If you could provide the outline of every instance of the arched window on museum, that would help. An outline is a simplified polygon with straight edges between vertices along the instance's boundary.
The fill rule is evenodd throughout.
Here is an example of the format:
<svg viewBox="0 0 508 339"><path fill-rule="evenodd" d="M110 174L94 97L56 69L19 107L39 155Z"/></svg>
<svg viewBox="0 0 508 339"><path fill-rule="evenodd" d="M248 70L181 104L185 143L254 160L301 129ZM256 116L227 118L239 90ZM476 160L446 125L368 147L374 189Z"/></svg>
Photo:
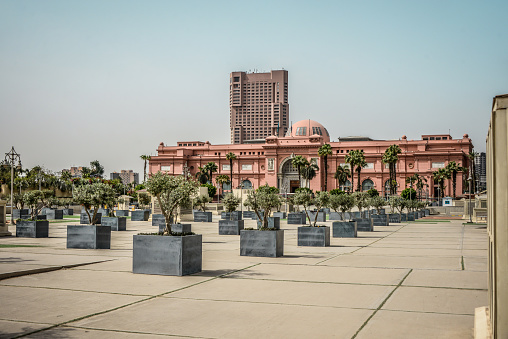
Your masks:
<svg viewBox="0 0 508 339"><path fill-rule="evenodd" d="M242 183L243 189L252 189L252 185L251 181L248 180L244 180Z"/></svg>
<svg viewBox="0 0 508 339"><path fill-rule="evenodd" d="M350 191L351 187L351 183L348 179L345 183L345 184L339 186L339 189L346 192L349 191Z"/></svg>
<svg viewBox="0 0 508 339"><path fill-rule="evenodd" d="M231 189L231 185L228 181L227 183L223 183L222 186L222 190L225 191L230 191Z"/></svg>
<svg viewBox="0 0 508 339"><path fill-rule="evenodd" d="M365 179L362 183L362 191L365 191L363 192L370 190L372 188L374 188L374 184L372 180L368 179Z"/></svg>
<svg viewBox="0 0 508 339"><path fill-rule="evenodd" d="M390 179L389 179L385 181L384 188L384 193L385 197L391 196L390 195Z"/></svg>

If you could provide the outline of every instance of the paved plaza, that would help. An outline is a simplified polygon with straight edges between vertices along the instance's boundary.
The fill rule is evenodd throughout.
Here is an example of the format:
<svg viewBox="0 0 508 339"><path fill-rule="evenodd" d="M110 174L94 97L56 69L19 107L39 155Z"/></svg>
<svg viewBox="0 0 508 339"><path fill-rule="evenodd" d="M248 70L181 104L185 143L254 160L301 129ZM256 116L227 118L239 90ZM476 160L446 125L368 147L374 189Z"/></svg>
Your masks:
<svg viewBox="0 0 508 339"><path fill-rule="evenodd" d="M212 223L192 223L193 232L203 235L203 272L189 276L179 277L132 274L132 236L140 232L153 232L156 228L149 222L127 221L127 231L112 233L111 250L86 250L66 249L66 225L73 222L50 223L50 238L36 239L8 237L0 239L0 337L57 338L149 338L156 337L213 338L473 338L474 308L487 305L487 235L485 225L463 225L461 220L421 219L415 222L377 226L374 232L358 232L358 238L332 238L330 248L297 247L297 226L281 221L281 228L285 230L284 257L275 258L243 257L239 255L239 236L218 236L218 215ZM255 227L255 221L246 220L245 227Z"/></svg>

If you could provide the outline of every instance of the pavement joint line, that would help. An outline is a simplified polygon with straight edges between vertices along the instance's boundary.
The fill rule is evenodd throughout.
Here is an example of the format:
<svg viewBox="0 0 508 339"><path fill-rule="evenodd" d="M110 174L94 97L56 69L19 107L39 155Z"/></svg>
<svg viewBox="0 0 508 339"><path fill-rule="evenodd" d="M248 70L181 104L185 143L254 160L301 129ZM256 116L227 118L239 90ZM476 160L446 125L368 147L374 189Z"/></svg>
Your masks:
<svg viewBox="0 0 508 339"><path fill-rule="evenodd" d="M51 325L51 323L36 322L32 321L22 320L16 320L12 319L0 318L0 321L15 322L25 323L32 324L49 325Z"/></svg>
<svg viewBox="0 0 508 339"><path fill-rule="evenodd" d="M237 277L228 277L225 279L234 279L251 280L262 281L285 282L306 283L325 284L346 285L350 285L373 286L397 286L397 284L375 284L348 282L344 282L322 281L311 281L301 280L281 279L277 279L259 278Z"/></svg>
<svg viewBox="0 0 508 339"><path fill-rule="evenodd" d="M382 311L393 312L412 313L430 314L443 315L448 315L467 316L473 316L474 318L474 313L469 314L461 313L438 312L425 311L407 310L406 310L386 309L380 310Z"/></svg>
<svg viewBox="0 0 508 339"><path fill-rule="evenodd" d="M53 266L36 269L23 271L19 271L7 273L0 274L0 281L2 280L29 275L44 273L55 271L59 270L72 268L99 263L106 262L112 260L101 260L101 261L86 263L58 266Z"/></svg>
<svg viewBox="0 0 508 339"><path fill-rule="evenodd" d="M412 273L413 269L410 269L409 271L402 279L398 284L388 295L374 311L366 320L352 337L351 339L355 339L360 332L375 315L385 304L388 300L403 283L410 274Z"/></svg>
<svg viewBox="0 0 508 339"><path fill-rule="evenodd" d="M133 331L117 330L113 329L95 328L83 326L82 326L63 325L59 327L66 328L85 329L105 332L126 333L139 334L154 335L168 337L190 338L203 339L215 339L212 337L190 336L186 335L171 334L147 332Z"/></svg>
<svg viewBox="0 0 508 339"><path fill-rule="evenodd" d="M44 289L53 290L70 291L79 292L94 293L101 294L120 295L131 296L144 297L153 296L150 294L131 294L127 293L111 292L98 291L86 290L77 289L65 288L56 287L42 286L34 286L16 285L6 284L0 283L0 286L10 287L27 288Z"/></svg>

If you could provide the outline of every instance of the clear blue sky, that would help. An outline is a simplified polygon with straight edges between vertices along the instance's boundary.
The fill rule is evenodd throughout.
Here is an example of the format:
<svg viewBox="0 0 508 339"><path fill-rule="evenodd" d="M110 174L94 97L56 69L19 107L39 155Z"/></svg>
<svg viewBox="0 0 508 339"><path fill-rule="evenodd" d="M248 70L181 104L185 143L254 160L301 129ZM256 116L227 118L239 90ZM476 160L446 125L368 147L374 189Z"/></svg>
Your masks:
<svg viewBox="0 0 508 339"><path fill-rule="evenodd" d="M397 139L404 135L417 140L422 134L451 133L455 139L470 134L478 151L484 151L493 95L508 93L508 27L506 20L508 1L167 1L12 1L0 0L0 151L2 155L14 145L26 167L41 165L54 171L99 160L109 172L130 169L143 173L141 154L153 154L161 141L172 146L179 140L208 140L213 144L229 143L228 81L230 71L285 69L289 71L289 97L291 122L309 118L326 125L334 141L340 136L364 135L379 139Z"/></svg>

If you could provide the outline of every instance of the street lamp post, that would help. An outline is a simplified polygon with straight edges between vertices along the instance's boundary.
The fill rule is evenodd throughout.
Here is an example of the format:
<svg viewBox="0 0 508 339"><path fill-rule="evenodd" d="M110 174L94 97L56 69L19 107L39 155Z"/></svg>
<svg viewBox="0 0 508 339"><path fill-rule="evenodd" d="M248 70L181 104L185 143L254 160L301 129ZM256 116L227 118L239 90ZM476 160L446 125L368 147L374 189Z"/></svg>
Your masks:
<svg viewBox="0 0 508 339"><path fill-rule="evenodd" d="M13 212L13 198L14 170L14 163L17 159L18 163L18 168L21 168L20 154L19 154L15 151L13 146L12 145L11 151L7 153L5 153L5 163L9 165L10 165L11 169L11 199L10 203L11 207L11 225L15 224L14 223Z"/></svg>
<svg viewBox="0 0 508 339"><path fill-rule="evenodd" d="M472 181L471 170L469 172L469 176L467 180L468 180L469 184L469 204L468 208L469 214L469 222L472 223L471 205L471 185Z"/></svg>

